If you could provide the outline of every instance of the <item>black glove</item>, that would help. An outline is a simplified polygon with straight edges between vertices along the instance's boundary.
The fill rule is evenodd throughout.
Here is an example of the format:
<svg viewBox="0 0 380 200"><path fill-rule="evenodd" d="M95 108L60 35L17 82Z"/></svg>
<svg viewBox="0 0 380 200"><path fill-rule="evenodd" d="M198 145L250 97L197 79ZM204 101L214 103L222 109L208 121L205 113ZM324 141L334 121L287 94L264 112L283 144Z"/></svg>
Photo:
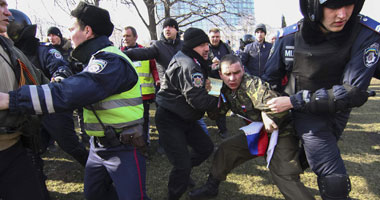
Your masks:
<svg viewBox="0 0 380 200"><path fill-rule="evenodd" d="M365 90L360 89L357 87L346 85L344 85L344 86L348 92L347 94L349 98L349 106L352 107L359 107L363 105L368 99L369 95L369 93Z"/></svg>
<svg viewBox="0 0 380 200"><path fill-rule="evenodd" d="M68 69L61 68L59 69L55 72L54 73L52 77L52 81L55 82L60 82L64 79L69 77L73 75L73 74L70 69L66 68Z"/></svg>

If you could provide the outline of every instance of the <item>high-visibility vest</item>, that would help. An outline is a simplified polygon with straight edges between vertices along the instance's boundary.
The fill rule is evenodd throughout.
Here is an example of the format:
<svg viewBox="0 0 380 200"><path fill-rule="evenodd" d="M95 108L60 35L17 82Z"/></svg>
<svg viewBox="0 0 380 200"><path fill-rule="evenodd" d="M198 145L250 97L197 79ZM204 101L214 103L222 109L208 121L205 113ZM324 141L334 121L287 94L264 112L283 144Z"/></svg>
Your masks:
<svg viewBox="0 0 380 200"><path fill-rule="evenodd" d="M143 61L137 61L133 62L135 68L138 74L141 86L142 94L142 95L153 94L155 93L154 82L154 81L150 68L150 62L149 60L145 60Z"/></svg>
<svg viewBox="0 0 380 200"><path fill-rule="evenodd" d="M125 127L141 123L143 122L143 108L141 92L139 80L133 88L127 91L121 93L110 96L103 100L92 105L96 113L102 122L106 126L110 126L114 128L118 131L120 131ZM104 136L104 130L99 121L96 117L93 111L90 107L86 106L83 110L83 114L86 133L91 136L96 136L100 137ZM123 53L120 50L113 46L109 46L99 51L103 51L113 53L121 56L126 59L130 63L132 63L130 59Z"/></svg>

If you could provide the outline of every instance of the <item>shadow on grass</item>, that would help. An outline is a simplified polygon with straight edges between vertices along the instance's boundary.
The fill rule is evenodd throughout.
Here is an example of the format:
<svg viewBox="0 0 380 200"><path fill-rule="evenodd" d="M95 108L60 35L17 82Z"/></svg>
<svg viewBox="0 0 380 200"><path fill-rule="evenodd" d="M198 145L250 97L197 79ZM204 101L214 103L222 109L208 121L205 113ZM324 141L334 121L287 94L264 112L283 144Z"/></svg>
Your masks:
<svg viewBox="0 0 380 200"><path fill-rule="evenodd" d="M79 200L85 200L84 196L82 192L72 192L65 194L57 192L50 192L50 194L51 200L70 200L74 199Z"/></svg>

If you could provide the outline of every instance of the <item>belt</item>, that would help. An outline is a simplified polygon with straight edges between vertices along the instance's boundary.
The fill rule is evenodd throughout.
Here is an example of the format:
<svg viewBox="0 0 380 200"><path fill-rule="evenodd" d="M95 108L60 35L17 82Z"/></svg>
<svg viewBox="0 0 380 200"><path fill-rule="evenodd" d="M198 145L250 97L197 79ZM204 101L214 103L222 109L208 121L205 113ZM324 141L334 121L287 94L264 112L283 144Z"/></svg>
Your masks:
<svg viewBox="0 0 380 200"><path fill-rule="evenodd" d="M94 137L95 142L105 148L111 147L114 146L118 146L116 145L121 143L118 143L119 141L120 134L117 134L116 137L118 137L113 139L115 140L111 141L106 137L105 136L101 137L95 136ZM114 145L111 144L113 143ZM116 140L118 141L115 141Z"/></svg>
<svg viewBox="0 0 380 200"><path fill-rule="evenodd" d="M11 127L0 127L0 134L9 134L17 132L19 128Z"/></svg>

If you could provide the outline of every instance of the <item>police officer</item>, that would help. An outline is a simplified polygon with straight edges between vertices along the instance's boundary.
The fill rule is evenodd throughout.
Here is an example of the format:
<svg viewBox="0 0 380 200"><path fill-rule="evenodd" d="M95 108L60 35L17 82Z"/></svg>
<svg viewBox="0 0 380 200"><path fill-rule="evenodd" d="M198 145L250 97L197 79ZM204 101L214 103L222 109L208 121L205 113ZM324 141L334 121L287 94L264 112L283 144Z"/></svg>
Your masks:
<svg viewBox="0 0 380 200"><path fill-rule="evenodd" d="M179 199L186 190L188 185L192 167L200 165L213 151L213 144L209 136L205 134L201 127L197 122L204 114L205 111L216 109L217 103L217 98L209 95L205 87L208 66L207 62L209 47L209 38L201 29L193 28L188 28L184 34L184 43L182 49L175 55L170 63L160 90L157 94L156 101L159 106L156 111L155 120L161 143L169 160L173 167L170 173L168 187L168 199L173 200ZM190 153L187 146L191 146L192 150Z"/></svg>
<svg viewBox="0 0 380 200"><path fill-rule="evenodd" d="M44 199L44 188L41 188L40 180L36 169L27 155L24 145L21 141L21 138L30 138L36 136L33 134L38 134L38 128L39 124L37 121L37 132L32 125L31 116L21 112L13 113L5 110L0 112L0 199L8 200L31 199ZM34 85L48 83L48 79L37 69L33 65L21 51L14 47L12 41L0 35L0 52L1 56L0 61L0 92L6 92L14 90L23 85ZM0 0L0 16L2 20L0 24L0 33L3 34L7 32L7 19L12 15L8 8L7 0Z"/></svg>
<svg viewBox="0 0 380 200"><path fill-rule="evenodd" d="M270 172L274 181L286 199L303 200L314 199L305 186L301 183L299 174L303 172L298 160L298 141L294 135L290 117L287 111L271 115L263 113L270 111L264 102L279 95L270 89L269 84L263 82L257 77L246 74L239 58L233 55L226 55L221 61L219 73L224 83L221 92L221 96L220 105L217 112L209 112L208 117L213 118L223 116L230 110L234 113L252 121L263 121L267 131L271 132L275 129L280 128L278 142L269 166ZM251 154L247 144L247 136L243 133L228 138L221 143L215 153L207 183L201 187L193 190L189 194L190 199L198 199L211 198L218 195L218 189L220 182L225 180L229 172L241 164L258 156Z"/></svg>
<svg viewBox="0 0 380 200"><path fill-rule="evenodd" d="M37 68L41 69L45 75L47 77L53 81L59 81L72 75L68 62L64 60L60 52L53 48L51 44L47 43L40 43L39 39L35 37L37 26L32 24L28 16L19 10L11 9L12 15L12 19L8 27L8 36L15 42L15 46L23 51ZM62 149L76 160L83 166L85 166L88 156L88 152L85 148L79 141L74 128L73 114L72 110L67 112L49 115L45 115L43 118L43 126L42 133L43 141L45 148L49 145L49 140L55 140Z"/></svg>
<svg viewBox="0 0 380 200"><path fill-rule="evenodd" d="M53 45L54 48L59 51L65 60L68 61L68 59L72 50L71 43L72 42L63 37L61 32L59 28L53 26L48 29L47 34L49 42Z"/></svg>
<svg viewBox="0 0 380 200"><path fill-rule="evenodd" d="M122 52L112 45L108 38L113 33L113 26L108 11L81 1L71 13L73 17L73 23L70 29L74 49L71 56L85 64L85 68L82 72L65 79L58 83L52 83L40 86L25 86L8 94L0 93L0 109L7 109L11 112L22 112L42 114L61 112L84 106L84 119L87 133L92 136L89 157L85 167L84 190L86 199L150 199L146 196L145 187L145 176L146 170L145 159L140 150L145 146L142 136L143 110L140 88L137 74L128 58Z"/></svg>
<svg viewBox="0 0 380 200"><path fill-rule="evenodd" d="M245 46L244 51L241 56L242 62L245 67L248 74L260 77L263 75L265 67L269 54L271 47L272 49L272 44L265 41L265 37L267 32L266 27L264 24L258 24L255 29L255 36L256 40L252 43L249 44Z"/></svg>
<svg viewBox="0 0 380 200"><path fill-rule="evenodd" d="M154 59L150 59L152 60L134 61L134 67L138 73L141 86L142 94L144 109L144 123L143 127L144 139L148 144L150 143L149 130L149 110L150 104L154 102L155 98L155 82L159 82L158 71L157 73L156 63ZM123 39L123 46L120 50L124 51L128 49L141 48L145 48L141 45L136 43L138 37L137 32L135 28L131 26L128 26L123 29L122 33Z"/></svg>
<svg viewBox="0 0 380 200"><path fill-rule="evenodd" d="M236 55L241 56L241 55L244 50L245 46L255 41L255 39L253 35L251 34L245 34L239 41L239 49L236 51Z"/></svg>
<svg viewBox="0 0 380 200"><path fill-rule="evenodd" d="M289 109L293 109L296 131L303 143L308 164L317 176L319 189L321 196L324 200L335 199L348 199L351 188L350 180L338 147L337 143L347 123L351 108L362 105L368 98L367 88L373 75L378 77L380 36L376 27L380 24L365 16L358 15L364 3L364 0L330 0L324 1L300 0L301 11L304 17L300 22L281 31L272 53L267 63L264 79L268 81L280 91L284 91L281 85L281 80L285 75L289 75L289 81L284 90L291 97L281 97L273 99L267 103L273 111L277 112Z"/></svg>

